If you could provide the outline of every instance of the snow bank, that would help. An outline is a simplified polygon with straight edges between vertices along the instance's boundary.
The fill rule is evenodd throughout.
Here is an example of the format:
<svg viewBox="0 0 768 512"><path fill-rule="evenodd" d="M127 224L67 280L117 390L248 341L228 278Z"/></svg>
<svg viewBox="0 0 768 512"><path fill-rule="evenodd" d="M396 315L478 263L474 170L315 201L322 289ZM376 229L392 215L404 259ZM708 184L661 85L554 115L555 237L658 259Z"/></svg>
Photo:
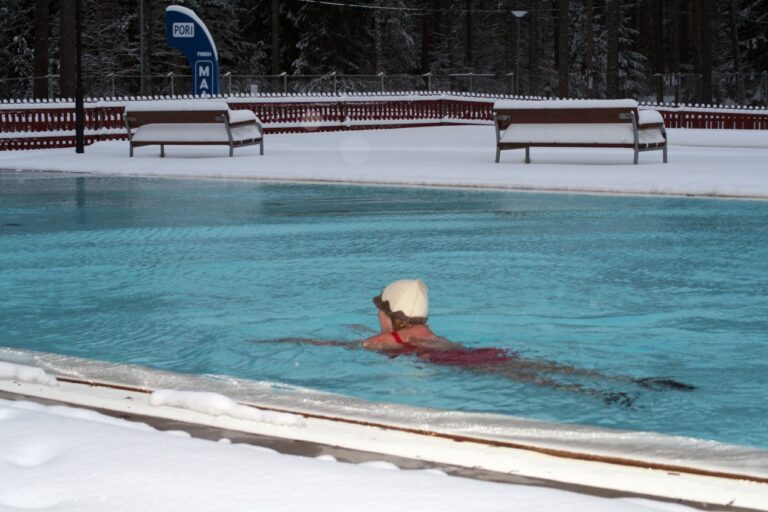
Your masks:
<svg viewBox="0 0 768 512"><path fill-rule="evenodd" d="M172 156L160 159L158 147L138 148L134 158L128 158L128 141L100 142L87 147L84 154L76 154L73 148L0 152L0 169L76 172L110 175L225 178L343 182L347 183L485 187L531 190L633 194L676 194L733 197L768 198L768 175L765 171L765 162L768 158L768 131L758 132L743 130L695 130L698 134L691 130L669 129L669 164L661 163L661 152L642 153L639 166L632 166L633 150L594 148L544 148L532 150L532 164L524 165L524 151L504 151L500 165L494 163L496 137L493 126L449 126L443 127L274 135L266 136L267 153L261 157L257 146L238 148L233 159L218 147L188 146L172 148ZM684 147L689 142L709 147ZM751 149L733 148L747 144Z"/></svg>
<svg viewBox="0 0 768 512"><path fill-rule="evenodd" d="M260 410L254 407L242 405L227 397L218 393L206 392L180 391L164 389L153 392L150 398L150 405L158 407L165 406L180 408L189 410L213 416L228 416L239 419L282 426L304 427L305 423L301 417L297 415Z"/></svg>
<svg viewBox="0 0 768 512"><path fill-rule="evenodd" d="M44 509L53 512L77 511L82 512L160 510L164 512L260 510L288 512L342 512L349 511L382 512L408 510L451 512L479 511L488 512L507 512L522 503L527 512L558 512L564 510L576 512L650 512L654 511L685 512L693 509L679 505L638 499L612 499L529 485L514 485L458 478L425 471L399 470L384 462L356 465L276 453L237 443L230 444L171 435L146 427L138 429L131 426L137 424L122 420L96 421L97 413L73 414L63 407L54 408L0 399L0 510Z"/></svg>
<svg viewBox="0 0 768 512"><path fill-rule="evenodd" d="M698 129L668 129L670 136L670 143L679 146L693 146L715 148L768 148L768 130ZM733 167L728 167L730 173L735 170Z"/></svg>
<svg viewBox="0 0 768 512"><path fill-rule="evenodd" d="M0 361L0 380L11 380L34 384L39 384L49 386L57 386L58 382L56 378L46 373L43 369L35 367L12 363L4 362Z"/></svg>

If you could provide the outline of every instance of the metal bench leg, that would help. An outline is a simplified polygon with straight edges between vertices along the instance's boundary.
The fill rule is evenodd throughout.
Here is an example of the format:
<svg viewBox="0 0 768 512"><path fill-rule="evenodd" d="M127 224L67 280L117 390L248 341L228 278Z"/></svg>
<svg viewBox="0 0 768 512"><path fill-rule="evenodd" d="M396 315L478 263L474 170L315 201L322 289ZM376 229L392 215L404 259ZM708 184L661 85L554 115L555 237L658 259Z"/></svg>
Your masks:
<svg viewBox="0 0 768 512"><path fill-rule="evenodd" d="M525 162L526 164L530 164L530 147L526 147L525 150Z"/></svg>
<svg viewBox="0 0 768 512"><path fill-rule="evenodd" d="M636 149L635 148L634 155L634 160L633 164L635 165L638 165L639 161L639 151Z"/></svg>
<svg viewBox="0 0 768 512"><path fill-rule="evenodd" d="M264 143L263 138L260 142L260 155L263 156L264 154Z"/></svg>
<svg viewBox="0 0 768 512"><path fill-rule="evenodd" d="M161 150L160 154L161 158L164 158L165 156L164 146L165 145L161 144Z"/></svg>
<svg viewBox="0 0 768 512"><path fill-rule="evenodd" d="M130 144L129 147L129 157L133 157L134 155L134 148L132 144Z"/></svg>
<svg viewBox="0 0 768 512"><path fill-rule="evenodd" d="M496 150L495 163L499 163L500 161L500 148L497 147Z"/></svg>
<svg viewBox="0 0 768 512"><path fill-rule="evenodd" d="M663 148L663 163L668 163L668 158L667 145L666 142Z"/></svg>

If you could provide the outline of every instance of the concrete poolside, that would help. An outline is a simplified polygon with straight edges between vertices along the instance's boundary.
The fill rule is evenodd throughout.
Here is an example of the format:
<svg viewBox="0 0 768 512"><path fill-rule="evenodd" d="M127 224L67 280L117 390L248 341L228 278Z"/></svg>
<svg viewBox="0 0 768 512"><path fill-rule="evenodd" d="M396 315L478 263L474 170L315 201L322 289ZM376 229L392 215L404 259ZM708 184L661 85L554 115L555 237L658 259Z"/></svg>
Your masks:
<svg viewBox="0 0 768 512"><path fill-rule="evenodd" d="M768 198L768 131L720 130L670 130L669 164L661 164L661 151L641 153L639 166L632 166L632 150L595 148L532 149L532 165L523 164L523 151L502 151L501 164L494 164L494 131L492 126L451 126L443 127L271 135L265 138L266 156L258 156L258 146L236 149L234 158L227 158L227 148L215 146L202 147L174 146L166 148L167 158L159 159L159 147L138 148L135 158L129 158L127 141L103 142L86 147L85 154L79 155L71 148L0 153L0 169L11 171L47 171L78 172L109 175L191 177L416 185L506 188L520 190L595 193L690 195L714 197Z"/></svg>
<svg viewBox="0 0 768 512"><path fill-rule="evenodd" d="M0 399L24 399L47 403L67 404L99 411L121 418L143 421L163 430L190 432L196 437L216 440L224 437L305 456L328 455L353 462L385 460L402 468L433 468L459 476L577 492L585 496L628 497L668 501L715 510L768 510L763 498L768 481L764 450L681 437L543 422L508 416L415 408L390 404L375 408L368 402L301 388L277 387L265 382L170 373L138 366L107 363L71 357L4 348L0 350L0 361L21 362L58 379L52 384L45 378L0 379ZM261 419L249 420L225 414L217 414L193 405L157 405L151 392L162 388L220 393L267 415ZM298 423L275 422L270 415L288 413L302 420ZM84 414L64 411L64 416L78 418Z"/></svg>

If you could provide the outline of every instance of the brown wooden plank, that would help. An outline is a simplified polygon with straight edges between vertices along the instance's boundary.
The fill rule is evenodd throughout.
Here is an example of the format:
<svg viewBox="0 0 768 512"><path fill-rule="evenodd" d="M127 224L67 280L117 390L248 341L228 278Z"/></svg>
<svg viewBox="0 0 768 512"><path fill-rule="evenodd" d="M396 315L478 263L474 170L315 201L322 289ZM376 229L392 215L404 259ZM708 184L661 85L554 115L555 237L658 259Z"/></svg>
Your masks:
<svg viewBox="0 0 768 512"><path fill-rule="evenodd" d="M637 110L632 108L605 108L583 109L533 109L494 109L494 113L509 116L511 124L552 124L617 123L631 123L631 119L626 115L633 111L637 117Z"/></svg>
<svg viewBox="0 0 768 512"><path fill-rule="evenodd" d="M129 124L133 127L137 127L149 124L186 124L209 123L215 123L224 124L220 117L227 114L227 110L222 111L154 111L130 112L126 114L128 118L133 119Z"/></svg>

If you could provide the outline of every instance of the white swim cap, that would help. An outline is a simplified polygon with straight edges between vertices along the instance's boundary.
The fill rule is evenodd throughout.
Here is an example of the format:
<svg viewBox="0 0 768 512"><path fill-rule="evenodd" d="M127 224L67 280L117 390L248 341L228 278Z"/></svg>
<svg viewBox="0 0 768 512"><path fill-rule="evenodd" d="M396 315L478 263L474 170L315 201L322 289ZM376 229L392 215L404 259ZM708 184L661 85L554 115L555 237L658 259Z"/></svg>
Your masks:
<svg viewBox="0 0 768 512"><path fill-rule="evenodd" d="M397 280L388 285L383 291L380 297L381 306L377 301L378 306L383 308L385 312L392 314L400 313L413 320L418 321L425 322L428 315L428 289L424 282L419 279L412 280Z"/></svg>

